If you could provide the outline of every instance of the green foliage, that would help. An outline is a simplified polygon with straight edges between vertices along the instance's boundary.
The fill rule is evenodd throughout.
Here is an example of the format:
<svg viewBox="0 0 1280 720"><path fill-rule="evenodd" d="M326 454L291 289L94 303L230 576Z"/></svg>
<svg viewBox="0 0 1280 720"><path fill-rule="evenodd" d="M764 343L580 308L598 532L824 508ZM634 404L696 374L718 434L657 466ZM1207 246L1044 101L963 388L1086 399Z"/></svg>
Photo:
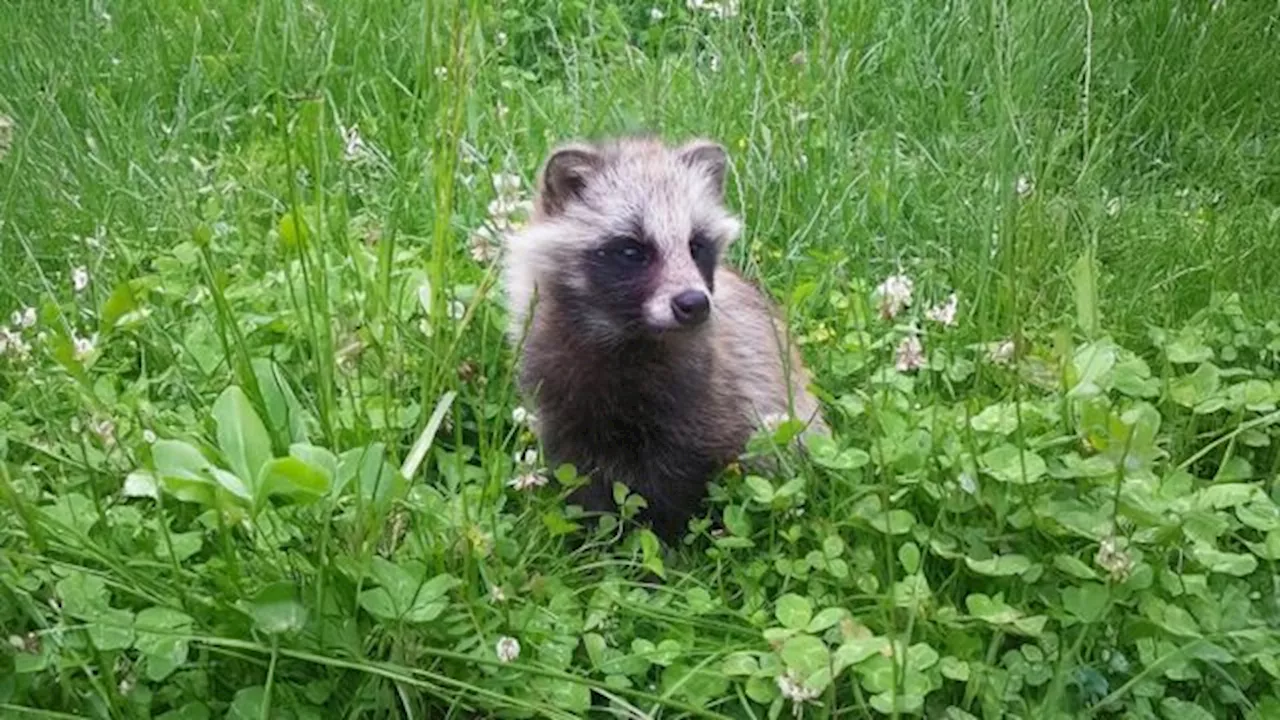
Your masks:
<svg viewBox="0 0 1280 720"><path fill-rule="evenodd" d="M294 5L223 0L200 4L93 4L61 14L0 7L0 114L16 119L0 140L0 306L14 309L0 353L0 716L32 710L101 718L580 717L591 710L680 717L1275 717L1280 707L1280 607L1280 323L1275 317L1276 138L1280 54L1264 52L1274 19L1247 4L1179 8L1072 3L883 7L877 3L471 2ZM793 450L799 424L785 421L753 438L745 461L714 479L708 511L673 549L631 521L649 500L617 485L618 514L591 525L563 497L583 480L573 466L547 467L514 390L493 244L521 215L544 145L568 136L646 125L721 138L734 158L730 202L744 211L749 231L729 261L759 270L786 305L835 433ZM913 279L910 301L890 309L881 279L897 273Z"/></svg>

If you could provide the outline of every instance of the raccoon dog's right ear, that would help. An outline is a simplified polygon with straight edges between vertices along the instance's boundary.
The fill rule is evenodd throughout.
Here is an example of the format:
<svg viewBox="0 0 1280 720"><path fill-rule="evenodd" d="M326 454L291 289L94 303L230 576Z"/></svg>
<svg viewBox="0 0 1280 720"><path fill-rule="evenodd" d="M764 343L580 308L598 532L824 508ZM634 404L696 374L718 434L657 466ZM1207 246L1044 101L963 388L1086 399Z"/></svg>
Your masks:
<svg viewBox="0 0 1280 720"><path fill-rule="evenodd" d="M557 147L547 159L542 170L539 185L538 201L544 214L553 216L561 213L569 202L580 197L589 176L599 168L602 162L601 156L595 148L581 143L573 143Z"/></svg>

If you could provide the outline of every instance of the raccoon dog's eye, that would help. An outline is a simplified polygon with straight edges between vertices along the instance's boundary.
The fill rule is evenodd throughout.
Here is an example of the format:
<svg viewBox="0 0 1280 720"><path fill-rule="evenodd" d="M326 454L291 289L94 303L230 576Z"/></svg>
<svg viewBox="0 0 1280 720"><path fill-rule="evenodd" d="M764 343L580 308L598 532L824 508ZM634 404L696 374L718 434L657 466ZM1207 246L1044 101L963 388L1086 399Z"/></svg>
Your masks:
<svg viewBox="0 0 1280 720"><path fill-rule="evenodd" d="M694 235L690 241L689 245L691 256L695 261L706 257L711 251L711 244L699 235Z"/></svg>
<svg viewBox="0 0 1280 720"><path fill-rule="evenodd" d="M597 256L604 258L610 258L620 263L630 265L643 265L648 261L650 252L647 247L637 241L627 238L622 238L610 243L608 247L597 250Z"/></svg>

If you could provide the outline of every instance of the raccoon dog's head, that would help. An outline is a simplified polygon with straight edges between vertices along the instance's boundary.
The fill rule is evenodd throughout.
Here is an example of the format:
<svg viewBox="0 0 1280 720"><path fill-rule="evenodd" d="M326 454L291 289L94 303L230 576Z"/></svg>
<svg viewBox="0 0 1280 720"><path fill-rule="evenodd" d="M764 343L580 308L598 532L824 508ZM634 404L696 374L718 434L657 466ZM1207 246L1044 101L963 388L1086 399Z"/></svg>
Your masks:
<svg viewBox="0 0 1280 720"><path fill-rule="evenodd" d="M727 156L721 145L697 139L674 148L652 138L626 138L593 144L568 144L555 149L544 162L538 181L534 215L528 228L510 242L506 279L513 320L522 324L535 288L541 302L550 299L577 321L575 331L598 342L612 343L635 337L696 332L715 317L716 268L725 249L739 235L740 223L723 205Z"/></svg>

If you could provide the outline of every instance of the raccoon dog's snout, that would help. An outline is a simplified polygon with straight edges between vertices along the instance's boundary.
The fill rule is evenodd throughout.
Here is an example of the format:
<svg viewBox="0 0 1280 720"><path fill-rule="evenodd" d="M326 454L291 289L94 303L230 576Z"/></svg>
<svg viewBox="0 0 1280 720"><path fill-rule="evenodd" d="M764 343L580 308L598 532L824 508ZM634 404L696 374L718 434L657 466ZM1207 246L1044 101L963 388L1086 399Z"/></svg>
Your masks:
<svg viewBox="0 0 1280 720"><path fill-rule="evenodd" d="M710 299L707 294L699 290L686 290L674 296L671 301L672 312L679 325L686 327L691 327L699 325L706 321L710 313Z"/></svg>

